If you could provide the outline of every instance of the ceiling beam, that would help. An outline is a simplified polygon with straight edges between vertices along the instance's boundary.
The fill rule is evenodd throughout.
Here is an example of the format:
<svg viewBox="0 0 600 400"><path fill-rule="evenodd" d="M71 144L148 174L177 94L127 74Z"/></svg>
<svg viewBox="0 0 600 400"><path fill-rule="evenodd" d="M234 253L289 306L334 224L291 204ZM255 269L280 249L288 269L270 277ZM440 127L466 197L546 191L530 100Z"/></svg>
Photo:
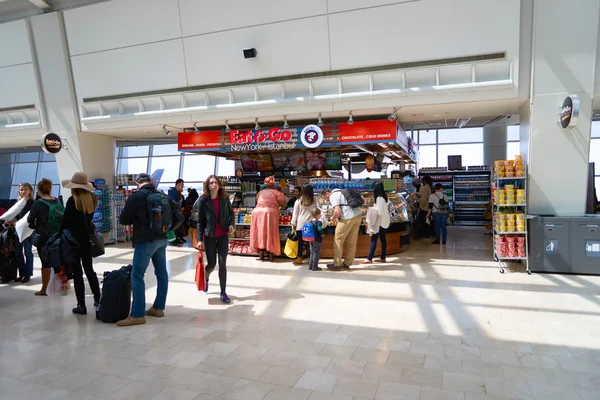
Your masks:
<svg viewBox="0 0 600 400"><path fill-rule="evenodd" d="M44 0L28 0L37 7L45 11L48 11L52 9L52 7Z"/></svg>

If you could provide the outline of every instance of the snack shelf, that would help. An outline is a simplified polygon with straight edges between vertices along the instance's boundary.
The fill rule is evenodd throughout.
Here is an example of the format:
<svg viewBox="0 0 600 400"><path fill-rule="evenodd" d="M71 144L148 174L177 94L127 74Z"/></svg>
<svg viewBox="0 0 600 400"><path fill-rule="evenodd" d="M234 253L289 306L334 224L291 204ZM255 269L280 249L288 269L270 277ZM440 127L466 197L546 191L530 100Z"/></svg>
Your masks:
<svg viewBox="0 0 600 400"><path fill-rule="evenodd" d="M488 201L471 201L459 200L455 200L454 203L457 204L487 204L489 203L489 199Z"/></svg>
<svg viewBox="0 0 600 400"><path fill-rule="evenodd" d="M498 263L499 273L505 273L504 262L511 261L523 261L526 266L526 273L531 274L529 266L529 245L527 225L527 203L520 203L513 202L505 204L501 204L496 201L500 189L503 191L515 190L526 191L527 175L520 156L516 161L498 161L495 163L492 184L494 190L493 195L493 220L492 224L494 233L493 238L493 252L494 258ZM524 222L525 226L523 231L515 231L505 232L498 229L498 223L503 223L503 218L511 218L511 213L516 220L515 222L523 228L519 221ZM502 174L503 168L511 168L510 171L520 171L525 177L498 177L498 170ZM513 247L510 252L503 248L508 241L509 250L512 242L512 246L515 246L514 242L518 240L520 250L516 254ZM503 215L502 209L514 209ZM512 228L515 225L504 225L504 229L509 226ZM513 187L509 182L515 182ZM512 187L505 189L505 185ZM508 200L514 200L512 196ZM503 252L498 252L500 248Z"/></svg>

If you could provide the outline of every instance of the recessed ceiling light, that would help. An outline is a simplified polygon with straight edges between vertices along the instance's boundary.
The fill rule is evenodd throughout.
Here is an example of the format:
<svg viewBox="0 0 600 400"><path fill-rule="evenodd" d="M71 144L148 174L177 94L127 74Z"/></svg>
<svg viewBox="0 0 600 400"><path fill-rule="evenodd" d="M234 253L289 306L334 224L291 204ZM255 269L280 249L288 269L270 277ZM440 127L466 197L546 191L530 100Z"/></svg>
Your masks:
<svg viewBox="0 0 600 400"><path fill-rule="evenodd" d="M440 117L440 114L435 114L432 116L436 117Z"/></svg>

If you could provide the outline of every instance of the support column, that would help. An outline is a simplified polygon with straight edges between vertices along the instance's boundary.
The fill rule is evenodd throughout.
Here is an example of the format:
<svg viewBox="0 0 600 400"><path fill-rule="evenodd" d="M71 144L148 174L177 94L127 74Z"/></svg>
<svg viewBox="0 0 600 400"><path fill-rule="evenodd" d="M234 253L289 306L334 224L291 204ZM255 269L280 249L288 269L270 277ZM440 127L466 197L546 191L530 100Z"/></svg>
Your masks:
<svg viewBox="0 0 600 400"><path fill-rule="evenodd" d="M485 126L483 129L483 164L486 165L493 166L495 160L505 160L507 155L507 127L504 125L494 125L492 126Z"/></svg>
<svg viewBox="0 0 600 400"><path fill-rule="evenodd" d="M30 35L39 91L41 98L43 124L46 129L59 135L67 145L56 156L59 178L62 180L71 178L74 173L80 171L85 172L90 180L98 178L106 179L107 183L114 186L115 146L115 138L107 136L82 132L69 56L62 12L54 12L30 18L29 24ZM65 189L62 194L65 199L71 194Z"/></svg>
<svg viewBox="0 0 600 400"><path fill-rule="evenodd" d="M585 213L593 99L600 5L599 0L579 0L575 5L561 0L545 0L542 5L538 1L534 6L532 84L531 103L529 119L528 196L529 214L562 214ZM582 103L577 126L564 132L557 122L563 101L569 95L577 95ZM566 22L557 29L557 21ZM527 112L523 109L520 114L527 116ZM528 128L526 121L522 129Z"/></svg>

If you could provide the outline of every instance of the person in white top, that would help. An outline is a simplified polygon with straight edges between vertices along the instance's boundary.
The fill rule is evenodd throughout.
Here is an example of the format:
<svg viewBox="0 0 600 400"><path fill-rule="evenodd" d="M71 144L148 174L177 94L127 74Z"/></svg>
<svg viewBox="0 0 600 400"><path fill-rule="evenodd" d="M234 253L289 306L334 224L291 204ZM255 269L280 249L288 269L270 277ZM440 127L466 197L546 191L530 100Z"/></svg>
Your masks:
<svg viewBox="0 0 600 400"><path fill-rule="evenodd" d="M302 230L304 225L312 219L311 213L313 209L317 208L317 203L314 197L314 193L313 186L309 184L306 184L302 186L301 196L294 204L291 224L296 233L299 239L298 248L298 255L294 263L296 265L301 265L303 261L303 257L305 246L308 250L308 242L304 242L302 239Z"/></svg>
<svg viewBox="0 0 600 400"><path fill-rule="evenodd" d="M379 182L374 185L374 195L375 203L373 208L376 210L376 217L372 224L369 217L367 231L371 236L371 243L369 255L363 264L372 264L377 245L377 240L381 240L381 255L378 262L386 263L386 249L387 245L386 234L390 224L390 215L388 207L389 201L382 182ZM375 211L371 213L375 216Z"/></svg>
<svg viewBox="0 0 600 400"><path fill-rule="evenodd" d="M449 212L449 206L448 197L442 191L443 186L439 183L435 185L435 193L431 194L429 201L429 210L427 218L431 217L434 225L436 240L431 244L440 244L440 230L442 235L442 244L446 244L447 236L447 220Z"/></svg>

